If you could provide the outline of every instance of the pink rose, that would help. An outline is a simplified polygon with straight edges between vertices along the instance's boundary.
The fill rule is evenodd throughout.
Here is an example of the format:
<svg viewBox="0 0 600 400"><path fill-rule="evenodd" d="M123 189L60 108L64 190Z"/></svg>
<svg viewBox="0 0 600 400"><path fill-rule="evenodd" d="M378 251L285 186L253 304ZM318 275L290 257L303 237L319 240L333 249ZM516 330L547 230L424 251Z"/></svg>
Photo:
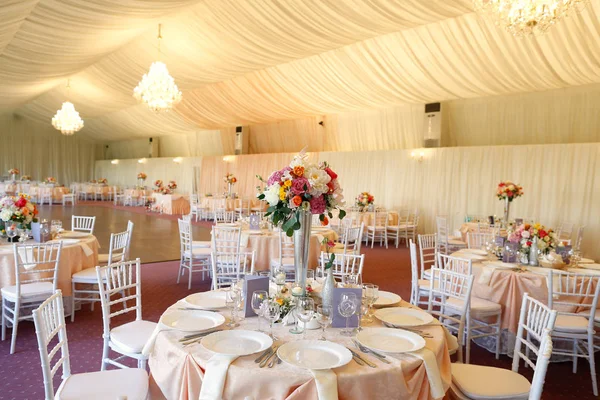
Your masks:
<svg viewBox="0 0 600 400"><path fill-rule="evenodd" d="M20 197L15 203L15 206L20 208L24 207L27 203L27 201L24 197Z"/></svg>
<svg viewBox="0 0 600 400"><path fill-rule="evenodd" d="M310 199L310 203L311 211L312 214L322 214L325 212L326 208L326 202L324 196L317 196L319 197L314 197Z"/></svg>
<svg viewBox="0 0 600 400"><path fill-rule="evenodd" d="M294 179L292 182L291 190L295 195L299 195L304 194L304 193L309 191L311 187L309 182L307 178L302 177L301 177Z"/></svg>

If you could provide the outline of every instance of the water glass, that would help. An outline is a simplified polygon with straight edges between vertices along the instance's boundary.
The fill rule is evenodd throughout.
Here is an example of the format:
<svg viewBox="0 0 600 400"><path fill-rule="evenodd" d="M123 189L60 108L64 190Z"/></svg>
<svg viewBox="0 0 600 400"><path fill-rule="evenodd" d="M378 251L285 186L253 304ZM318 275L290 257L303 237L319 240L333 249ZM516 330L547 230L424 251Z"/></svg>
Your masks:
<svg viewBox="0 0 600 400"><path fill-rule="evenodd" d="M313 299L309 297L298 298L297 307L297 313L296 315L299 320L304 323L303 331L302 329L303 334L302 338L305 339L306 337L307 325L311 320L314 314L314 308L315 304Z"/></svg>
<svg viewBox="0 0 600 400"><path fill-rule="evenodd" d="M369 308L369 303L366 298L357 299L358 326L355 330L355 333L357 333L364 329L361 327L363 321L368 322L372 321L372 317L367 319L367 315L369 311L370 307Z"/></svg>
<svg viewBox="0 0 600 400"><path fill-rule="evenodd" d="M237 315L237 311L239 307L241 299L241 295L239 291L229 289L226 293L226 298L225 300L226 306L230 311L230 321L226 326L233 328L238 326L236 320Z"/></svg>
<svg viewBox="0 0 600 400"><path fill-rule="evenodd" d="M315 278L315 270L312 270L308 269L306 275L306 285L309 286L313 286L313 285Z"/></svg>
<svg viewBox="0 0 600 400"><path fill-rule="evenodd" d="M333 318L333 310L331 306L321 306L323 305L317 307L316 317L317 315L317 321L322 328L322 335L320 340L327 340L325 335L325 331L328 326L331 325Z"/></svg>
<svg viewBox="0 0 600 400"><path fill-rule="evenodd" d="M54 233L59 233L62 229L62 221L60 220L51 220L51 232Z"/></svg>
<svg viewBox="0 0 600 400"><path fill-rule="evenodd" d="M378 291L379 287L376 285L367 283L363 285L364 296L367 302L368 306L368 312L366 315L365 321L371 321L372 315L371 309L374 303L378 300L379 296Z"/></svg>
<svg viewBox="0 0 600 400"><path fill-rule="evenodd" d="M344 274L342 277L342 281L343 287L349 288L353 288L360 287L361 283L361 276L358 274L354 274L350 273L348 274Z"/></svg>
<svg viewBox="0 0 600 400"><path fill-rule="evenodd" d="M5 225L5 230L6 234L10 242L17 234L17 228L16 224L10 222L6 222Z"/></svg>
<svg viewBox="0 0 600 400"><path fill-rule="evenodd" d="M268 294L265 290L261 290L253 292L251 302L251 306L253 310L258 316L258 332L262 332L261 328L262 306L263 302L268 301Z"/></svg>
<svg viewBox="0 0 600 400"><path fill-rule="evenodd" d="M273 340L277 340L273 333L273 323L280 318L281 309L279 303L273 300L265 300L262 305L263 311L263 315L270 323L270 336Z"/></svg>
<svg viewBox="0 0 600 400"><path fill-rule="evenodd" d="M346 318L346 328L339 333L344 336L352 336L353 330L349 328L350 317L356 313L357 307L357 296L353 293L347 292L341 294L341 300L338 306L338 311L342 316Z"/></svg>

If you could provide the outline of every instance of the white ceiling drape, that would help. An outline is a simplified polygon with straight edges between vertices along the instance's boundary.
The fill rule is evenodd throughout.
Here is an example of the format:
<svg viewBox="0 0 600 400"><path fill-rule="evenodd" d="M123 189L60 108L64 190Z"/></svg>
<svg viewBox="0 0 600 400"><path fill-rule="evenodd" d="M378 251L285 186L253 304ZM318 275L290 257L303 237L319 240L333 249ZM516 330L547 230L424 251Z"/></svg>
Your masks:
<svg viewBox="0 0 600 400"><path fill-rule="evenodd" d="M381 108L408 103L420 103L545 90L600 83L600 0L592 0L580 14L573 14L540 37L517 39L474 13L470 0L285 0L186 0L142 2L135 0L42 0L34 1L10 1L0 7L0 107L46 124L67 96L64 85L68 76L73 84L69 96L87 124L80 134L108 140L186 133L237 125L260 124L338 113ZM173 112L157 116L133 100L132 90L155 59L162 58L185 97ZM158 22L163 23L162 55L157 54L156 31Z"/></svg>

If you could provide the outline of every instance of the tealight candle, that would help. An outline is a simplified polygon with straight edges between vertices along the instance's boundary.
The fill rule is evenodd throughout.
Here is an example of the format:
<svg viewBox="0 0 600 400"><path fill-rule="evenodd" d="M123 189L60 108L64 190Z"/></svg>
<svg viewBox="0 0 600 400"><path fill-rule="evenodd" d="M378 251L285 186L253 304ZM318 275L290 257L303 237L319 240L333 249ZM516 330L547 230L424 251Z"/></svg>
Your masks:
<svg viewBox="0 0 600 400"><path fill-rule="evenodd" d="M276 282L279 284L283 284L285 281L286 276L285 273L280 273L276 275Z"/></svg>
<svg viewBox="0 0 600 400"><path fill-rule="evenodd" d="M292 288L292 294L295 295L302 295L303 292L302 287L298 286Z"/></svg>

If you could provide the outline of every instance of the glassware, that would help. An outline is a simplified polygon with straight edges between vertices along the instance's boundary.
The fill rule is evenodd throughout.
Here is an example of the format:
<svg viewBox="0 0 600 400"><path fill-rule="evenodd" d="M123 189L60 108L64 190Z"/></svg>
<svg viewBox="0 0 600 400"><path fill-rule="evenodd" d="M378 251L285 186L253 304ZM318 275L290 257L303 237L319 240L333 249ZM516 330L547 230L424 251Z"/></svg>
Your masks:
<svg viewBox="0 0 600 400"><path fill-rule="evenodd" d="M241 295L239 291L230 289L231 290L226 291L226 298L225 300L226 306L230 311L230 321L226 326L233 328L238 326L237 321L236 323L237 312L241 298Z"/></svg>
<svg viewBox="0 0 600 400"><path fill-rule="evenodd" d="M315 270L309 270L311 269L307 270L306 283L307 286L313 286L313 285L315 278Z"/></svg>
<svg viewBox="0 0 600 400"><path fill-rule="evenodd" d="M59 233L62 229L62 221L60 220L51 220L51 232L54 233Z"/></svg>
<svg viewBox="0 0 600 400"><path fill-rule="evenodd" d="M358 274L344 274L342 277L342 281L343 287L349 288L353 288L360 287L362 282L361 276Z"/></svg>
<svg viewBox="0 0 600 400"><path fill-rule="evenodd" d="M307 325L311 320L314 314L314 308L315 304L313 299L309 297L298 298L297 307L297 318L304 323L302 331L302 339L306 338Z"/></svg>
<svg viewBox="0 0 600 400"><path fill-rule="evenodd" d="M276 284L277 288L277 294L278 296L281 292L282 288L285 284L286 282L286 275L285 271L281 268L275 268L273 272L273 282Z"/></svg>
<svg viewBox="0 0 600 400"><path fill-rule="evenodd" d="M365 321L370 322L372 319L372 311L371 309L373 305L377 300L379 296L378 291L379 287L376 285L367 283L363 285L363 289L364 295L368 305L368 312L365 317Z"/></svg>
<svg viewBox="0 0 600 400"><path fill-rule="evenodd" d="M279 303L273 300L268 300L263 302L262 309L263 307L263 315L270 323L270 337L274 340L278 339L273 335L273 323L279 319L281 311Z"/></svg>
<svg viewBox="0 0 600 400"><path fill-rule="evenodd" d="M346 328L339 333L344 336L352 336L353 330L349 328L350 317L356 312L357 308L357 296L353 293L347 292L341 294L341 300L338 306L338 310L341 315L346 318Z"/></svg>
<svg viewBox="0 0 600 400"><path fill-rule="evenodd" d="M251 306L253 310L257 315L258 319L258 331L262 333L261 326L262 309L261 307L263 303L268 300L268 292L261 290L253 292L251 302Z"/></svg>
<svg viewBox="0 0 600 400"><path fill-rule="evenodd" d="M331 325L333 317L333 311L332 307L328 306L321 306L323 305L317 307L316 317L317 315L317 321L322 328L322 334L320 340L327 340L325 335L325 331L328 326Z"/></svg>
<svg viewBox="0 0 600 400"><path fill-rule="evenodd" d="M569 253L569 261L570 267L577 267L582 258L581 253L578 249L572 249Z"/></svg>
<svg viewBox="0 0 600 400"><path fill-rule="evenodd" d="M17 235L17 228L16 224L9 221L5 223L5 230L6 234L9 239L9 242L12 242L14 237Z"/></svg>
<svg viewBox="0 0 600 400"><path fill-rule="evenodd" d="M366 298L360 298L362 299L357 299L357 306L358 322L358 326L355 330L355 334L363 330L362 326L361 326L363 321L368 322L372 321L372 318L366 318L369 311L370 310L369 303Z"/></svg>

